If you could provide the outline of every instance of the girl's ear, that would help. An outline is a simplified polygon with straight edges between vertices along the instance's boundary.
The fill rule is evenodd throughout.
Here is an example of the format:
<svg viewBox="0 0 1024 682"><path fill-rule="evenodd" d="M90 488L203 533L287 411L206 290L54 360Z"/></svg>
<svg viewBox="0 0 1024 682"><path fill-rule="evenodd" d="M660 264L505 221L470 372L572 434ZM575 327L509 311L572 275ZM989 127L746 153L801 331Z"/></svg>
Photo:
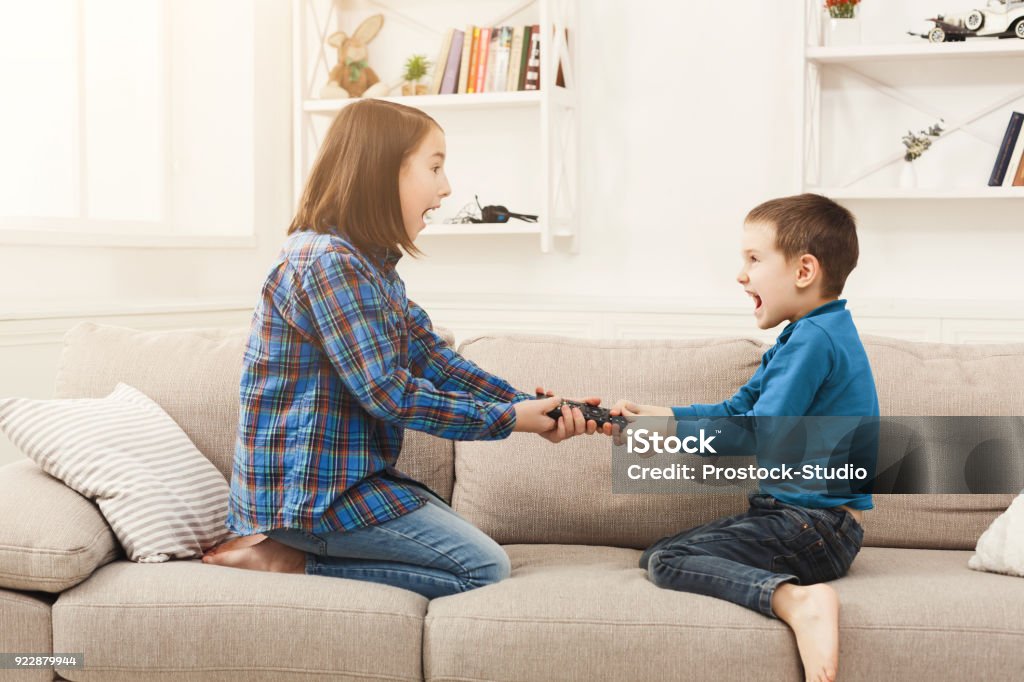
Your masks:
<svg viewBox="0 0 1024 682"><path fill-rule="evenodd" d="M807 288L820 278L821 271L821 267L817 258L810 254L803 254L798 260L798 265L796 285L799 288Z"/></svg>
<svg viewBox="0 0 1024 682"><path fill-rule="evenodd" d="M332 34L328 39L328 43L330 47L339 48L343 43L347 37L345 33L340 31Z"/></svg>
<svg viewBox="0 0 1024 682"><path fill-rule="evenodd" d="M377 14L366 19L356 30L353 35L353 39L365 45L373 39L381 29L384 21L383 14Z"/></svg>

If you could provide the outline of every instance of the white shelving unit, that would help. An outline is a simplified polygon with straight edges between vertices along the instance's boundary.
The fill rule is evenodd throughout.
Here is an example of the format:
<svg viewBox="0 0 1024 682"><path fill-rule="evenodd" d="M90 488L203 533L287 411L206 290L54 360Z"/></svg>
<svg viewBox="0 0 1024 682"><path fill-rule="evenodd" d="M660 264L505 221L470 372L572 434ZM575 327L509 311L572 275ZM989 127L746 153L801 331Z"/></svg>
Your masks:
<svg viewBox="0 0 1024 682"><path fill-rule="evenodd" d="M980 38L956 43L932 44L923 39L902 36L903 42L846 46L822 46L823 12L821 0L805 0L802 108L803 146L801 176L803 189L842 199L1024 199L1024 187L987 187L987 179L999 147L1010 109L1024 106L1024 40ZM944 132L915 164L926 176L916 187L903 188L898 181L904 150L899 138L908 130L922 129L942 119Z"/></svg>
<svg viewBox="0 0 1024 682"><path fill-rule="evenodd" d="M327 127L337 112L357 99L319 99L319 92L336 60L336 51L325 44L328 36L338 29L350 33L367 17L380 13L386 18L382 31L369 45L368 62L386 84L398 86L401 64L410 54L422 53L434 62L445 31L450 27L540 24L541 28L541 90L529 91L387 97L383 99L419 108L437 119L445 130L448 147L447 171L454 191L439 211L441 217L451 217L478 195L481 204L505 205L515 212L538 214L537 224L514 220L504 224L432 223L422 232L421 239L444 236L535 235L543 253L563 243L573 252L579 251L579 145L576 42L578 0L535 0L511 3L506 0L444 0L435 4L402 0L293 0L294 92L294 197L298 198ZM566 87L554 85L560 64Z"/></svg>

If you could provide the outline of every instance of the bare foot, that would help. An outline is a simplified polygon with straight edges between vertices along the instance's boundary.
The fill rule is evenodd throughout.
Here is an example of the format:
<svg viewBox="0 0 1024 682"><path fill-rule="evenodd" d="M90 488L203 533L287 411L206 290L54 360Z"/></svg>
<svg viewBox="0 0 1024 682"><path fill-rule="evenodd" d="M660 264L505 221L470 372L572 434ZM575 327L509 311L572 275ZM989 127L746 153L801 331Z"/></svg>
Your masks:
<svg viewBox="0 0 1024 682"><path fill-rule="evenodd" d="M205 555L202 560L205 563L223 566L264 571L301 574L305 572L306 554L301 551L268 538L266 538L256 544L238 549Z"/></svg>
<svg viewBox="0 0 1024 682"><path fill-rule="evenodd" d="M261 542L267 537L262 534L254 534L252 535L235 537L220 544L212 548L205 553L203 557L252 546Z"/></svg>
<svg viewBox="0 0 1024 682"><path fill-rule="evenodd" d="M791 627L795 635L805 674L807 682L834 682L837 676L838 664L838 638L839 604L838 596L833 588L825 584L802 586L785 583L778 586L773 595L772 608L776 615Z"/></svg>

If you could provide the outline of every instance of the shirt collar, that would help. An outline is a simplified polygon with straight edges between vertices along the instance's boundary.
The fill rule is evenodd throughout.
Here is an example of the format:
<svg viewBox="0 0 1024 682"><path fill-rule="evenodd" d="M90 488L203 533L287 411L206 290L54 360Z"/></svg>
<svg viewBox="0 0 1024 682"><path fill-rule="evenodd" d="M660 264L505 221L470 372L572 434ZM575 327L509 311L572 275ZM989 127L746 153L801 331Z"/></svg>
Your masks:
<svg viewBox="0 0 1024 682"><path fill-rule="evenodd" d="M797 320L788 324L779 335L778 342L785 342L792 333L796 325L803 320L813 317L845 310L847 301L844 299L838 299L824 304L812 310Z"/></svg>

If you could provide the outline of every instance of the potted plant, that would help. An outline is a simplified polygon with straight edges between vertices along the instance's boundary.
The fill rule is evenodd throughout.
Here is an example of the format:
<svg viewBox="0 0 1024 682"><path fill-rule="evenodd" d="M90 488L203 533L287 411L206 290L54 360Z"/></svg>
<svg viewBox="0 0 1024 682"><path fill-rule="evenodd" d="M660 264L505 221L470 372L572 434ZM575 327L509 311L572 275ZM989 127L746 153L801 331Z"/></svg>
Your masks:
<svg viewBox="0 0 1024 682"><path fill-rule="evenodd" d="M402 90L402 95L423 95L427 93L428 87L425 83L420 83L420 81L427 73L430 68L431 64L424 54L410 56L405 63L405 68L403 76L405 82L403 83Z"/></svg>
<svg viewBox="0 0 1024 682"><path fill-rule="evenodd" d="M824 0L824 6L828 14L824 43L829 46L850 45L860 43L860 23L857 17L857 8L861 0Z"/></svg>
<svg viewBox="0 0 1024 682"><path fill-rule="evenodd" d="M901 139L906 149L904 156L904 165L900 177L900 186L906 188L916 187L916 173L913 167L913 162L921 156L932 144L932 138L938 138L943 132L941 125L945 120L940 119L940 123L935 124L924 130L920 131L916 134L908 130L907 134Z"/></svg>

